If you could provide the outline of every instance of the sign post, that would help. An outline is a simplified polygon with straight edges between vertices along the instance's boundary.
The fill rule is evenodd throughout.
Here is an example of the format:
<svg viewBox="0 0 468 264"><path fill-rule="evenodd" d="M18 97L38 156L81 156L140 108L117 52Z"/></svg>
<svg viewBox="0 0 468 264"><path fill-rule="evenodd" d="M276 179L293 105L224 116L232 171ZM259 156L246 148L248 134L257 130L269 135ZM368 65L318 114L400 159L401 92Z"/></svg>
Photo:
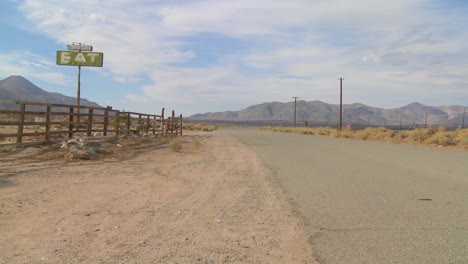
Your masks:
<svg viewBox="0 0 468 264"><path fill-rule="evenodd" d="M79 130L80 116L80 91L81 85L80 81L81 75L81 66L96 67L103 67L103 53L99 52L92 52L93 48L91 45L87 45L80 43L75 43L67 45L68 51L57 51L56 56L56 65L74 66L78 66L78 72L77 95L77 124L78 122L77 130Z"/></svg>

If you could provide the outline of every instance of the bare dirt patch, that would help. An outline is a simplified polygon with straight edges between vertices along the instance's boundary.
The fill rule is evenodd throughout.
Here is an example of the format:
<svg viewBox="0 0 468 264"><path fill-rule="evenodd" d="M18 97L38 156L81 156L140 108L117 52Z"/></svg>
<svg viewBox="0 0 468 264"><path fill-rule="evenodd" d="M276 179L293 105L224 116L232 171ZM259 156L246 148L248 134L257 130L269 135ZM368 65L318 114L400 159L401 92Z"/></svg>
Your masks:
<svg viewBox="0 0 468 264"><path fill-rule="evenodd" d="M301 220L295 216L282 191L272 180L270 172L252 151L238 140L216 133L212 134L195 133L180 138L183 147L180 152L174 152L167 145L167 140L156 140L150 139L102 142L104 153L89 161L64 159L67 149L61 149L57 144L45 146L3 150L0 155L0 263L278 263L315 263Z"/></svg>

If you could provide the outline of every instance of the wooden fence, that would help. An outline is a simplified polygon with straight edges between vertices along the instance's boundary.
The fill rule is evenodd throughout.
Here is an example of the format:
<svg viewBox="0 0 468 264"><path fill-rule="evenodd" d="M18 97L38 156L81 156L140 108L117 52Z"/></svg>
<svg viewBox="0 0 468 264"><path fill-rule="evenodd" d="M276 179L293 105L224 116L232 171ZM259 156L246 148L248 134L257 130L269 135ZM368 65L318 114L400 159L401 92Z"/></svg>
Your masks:
<svg viewBox="0 0 468 264"><path fill-rule="evenodd" d="M106 136L110 133L116 135L125 134L152 134L166 136L175 136L182 135L182 115L176 118L174 110L169 118L164 119L164 107L160 115L121 111L115 110L108 106L108 108L84 106L77 107L76 105L54 104L34 102L20 102L19 110L0 110L0 137L5 138L16 138L16 143L22 143L25 141L37 141L41 139L48 141L64 136L70 138L76 135L89 137L95 135ZM17 130L11 131L12 127Z"/></svg>

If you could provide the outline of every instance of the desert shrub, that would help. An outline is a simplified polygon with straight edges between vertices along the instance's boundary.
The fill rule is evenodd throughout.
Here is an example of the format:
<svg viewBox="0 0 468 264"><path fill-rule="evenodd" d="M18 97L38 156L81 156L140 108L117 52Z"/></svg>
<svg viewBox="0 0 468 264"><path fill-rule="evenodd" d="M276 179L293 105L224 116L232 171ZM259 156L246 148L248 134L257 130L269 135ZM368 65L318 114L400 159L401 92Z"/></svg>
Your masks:
<svg viewBox="0 0 468 264"><path fill-rule="evenodd" d="M425 141L433 135L433 130L431 129L426 128L422 128L420 129L416 129L409 131L408 138L411 141L417 143L422 143Z"/></svg>
<svg viewBox="0 0 468 264"><path fill-rule="evenodd" d="M463 128L465 129L459 128L453 132L453 137L456 144L464 146L468 146L468 128Z"/></svg>
<svg viewBox="0 0 468 264"><path fill-rule="evenodd" d="M460 139L459 139L458 143L459 142L458 144L464 146L468 146L468 136L466 136Z"/></svg>
<svg viewBox="0 0 468 264"><path fill-rule="evenodd" d="M316 128L317 132L316 134L319 135L325 135L327 136L331 134L331 129L327 127L324 128L322 127L318 128Z"/></svg>
<svg viewBox="0 0 468 264"><path fill-rule="evenodd" d="M451 137L447 135L442 135L444 136L438 137L437 144L439 145L446 146L451 145L455 145L455 143L452 137Z"/></svg>
<svg viewBox="0 0 468 264"><path fill-rule="evenodd" d="M366 140L368 140L371 134L374 133L374 128L366 128L364 129L355 131L353 137L357 139Z"/></svg>
<svg viewBox="0 0 468 264"><path fill-rule="evenodd" d="M306 134L318 135L342 138L348 138L366 140L380 141L402 143L436 144L437 145L448 146L453 145L468 146L468 129L462 129L460 128L455 131L447 131L445 127L441 126L442 127L433 127L416 129L410 130L396 131L382 127L376 128L367 128L360 130L345 130L339 131L336 129L328 127L309 128L301 127L294 128L288 127L265 127L261 129L283 132Z"/></svg>
<svg viewBox="0 0 468 264"><path fill-rule="evenodd" d="M351 131L343 130L342 131L338 131L335 135L335 137L340 138L352 138L353 136Z"/></svg>
<svg viewBox="0 0 468 264"><path fill-rule="evenodd" d="M366 128L368 135L368 140L379 141L392 141L393 137L395 134L395 132L394 131L383 127L378 127L380 128Z"/></svg>
<svg viewBox="0 0 468 264"><path fill-rule="evenodd" d="M204 126L200 129L203 131L208 132L213 131L217 129L217 127L213 125L207 125L205 126Z"/></svg>
<svg viewBox="0 0 468 264"><path fill-rule="evenodd" d="M397 134L393 137L393 142L399 143L404 142L406 142L408 137L408 131L399 131L395 133Z"/></svg>
<svg viewBox="0 0 468 264"><path fill-rule="evenodd" d="M181 150L182 149L182 145L178 139L174 139L170 141L169 145L171 149L175 152L177 152Z"/></svg>
<svg viewBox="0 0 468 264"><path fill-rule="evenodd" d="M217 128L217 126L213 125L209 125L198 123L192 123L187 122L183 123L183 128L184 130L197 131L203 131L207 132L216 130Z"/></svg>
<svg viewBox="0 0 468 264"><path fill-rule="evenodd" d="M201 130L202 126L202 124L196 123L192 123L187 122L183 123L183 129L186 130L191 130L189 131L197 130Z"/></svg>

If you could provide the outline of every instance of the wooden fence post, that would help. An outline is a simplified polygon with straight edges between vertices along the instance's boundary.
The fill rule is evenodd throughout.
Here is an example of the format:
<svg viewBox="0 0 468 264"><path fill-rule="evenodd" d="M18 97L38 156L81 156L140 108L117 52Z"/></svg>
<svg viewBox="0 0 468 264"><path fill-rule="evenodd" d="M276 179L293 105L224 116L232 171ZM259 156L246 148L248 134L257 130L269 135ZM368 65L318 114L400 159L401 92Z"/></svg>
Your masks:
<svg viewBox="0 0 468 264"><path fill-rule="evenodd" d="M69 114L69 135L68 133L69 138L72 138L73 135L73 131L74 109L73 107L70 107Z"/></svg>
<svg viewBox="0 0 468 264"><path fill-rule="evenodd" d="M130 130L131 123L130 114L131 113L126 113L127 115L127 130Z"/></svg>
<svg viewBox="0 0 468 264"><path fill-rule="evenodd" d="M141 129L142 131L141 127L142 125L141 123L142 119L142 115L140 114L139 113L138 121L137 134L140 134Z"/></svg>
<svg viewBox="0 0 468 264"><path fill-rule="evenodd" d="M180 136L184 135L183 134L183 130L182 132L183 128L183 121L182 114L180 114L180 119L179 123L180 127Z"/></svg>
<svg viewBox="0 0 468 264"><path fill-rule="evenodd" d="M147 135L149 131L150 121L150 115L147 115L147 116L146 126L145 131Z"/></svg>
<svg viewBox="0 0 468 264"><path fill-rule="evenodd" d="M165 108L162 108L161 119L161 134L164 135L165 133L165 121L164 116Z"/></svg>
<svg viewBox="0 0 468 264"><path fill-rule="evenodd" d="M104 117L103 132L103 136L107 136L108 125L109 119L109 107L107 107L104 112Z"/></svg>
<svg viewBox="0 0 468 264"><path fill-rule="evenodd" d="M20 106L20 111L17 134L17 143L22 143L23 132L24 126L24 120L25 116L26 102L22 102Z"/></svg>
<svg viewBox="0 0 468 264"><path fill-rule="evenodd" d="M115 128L117 137L119 134L120 136L120 112L118 109L116 112L116 121L115 119L116 124Z"/></svg>
<svg viewBox="0 0 468 264"><path fill-rule="evenodd" d="M154 118L153 123L153 132L152 130L154 136L155 133L156 135L156 130L157 120L156 122L157 118L156 120L156 115L152 116L154 117L153 120Z"/></svg>
<svg viewBox="0 0 468 264"><path fill-rule="evenodd" d="M173 135L174 131L174 126L175 112L176 111L172 110L171 125L171 136Z"/></svg>
<svg viewBox="0 0 468 264"><path fill-rule="evenodd" d="M46 132L45 139L46 141L50 141L50 137L51 123L51 105L47 105L46 116Z"/></svg>
<svg viewBox="0 0 468 264"><path fill-rule="evenodd" d="M88 108L88 112L87 129L87 136L90 137L92 133L92 129L93 113L93 108Z"/></svg>

